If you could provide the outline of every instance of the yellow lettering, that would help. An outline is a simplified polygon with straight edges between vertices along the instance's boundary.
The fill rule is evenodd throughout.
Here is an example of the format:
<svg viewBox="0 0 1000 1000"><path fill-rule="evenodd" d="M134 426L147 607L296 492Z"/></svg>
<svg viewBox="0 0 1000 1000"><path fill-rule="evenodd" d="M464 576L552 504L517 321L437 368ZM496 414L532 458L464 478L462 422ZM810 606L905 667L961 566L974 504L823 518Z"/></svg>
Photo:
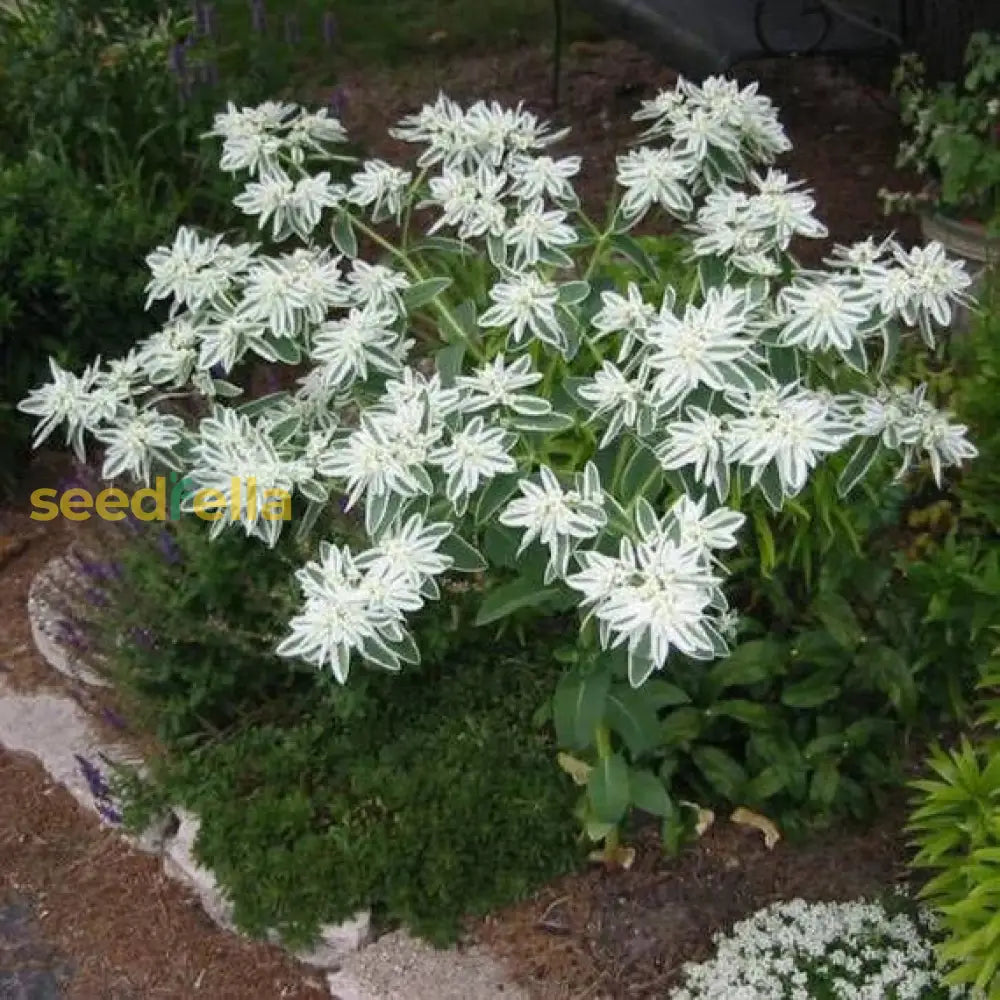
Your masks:
<svg viewBox="0 0 1000 1000"><path fill-rule="evenodd" d="M265 490L263 494L262 515L265 520L272 521L282 520L287 521L291 520L291 498L287 491L275 488Z"/></svg>
<svg viewBox="0 0 1000 1000"><path fill-rule="evenodd" d="M84 521L89 519L93 501L92 496L83 488L72 488L64 492L60 502L60 512L65 519L73 521Z"/></svg>
<svg viewBox="0 0 1000 1000"><path fill-rule="evenodd" d="M44 521L52 520L59 514L59 508L54 499L57 495L57 490L49 488L43 488L34 491L29 498L33 509L30 515L31 520Z"/></svg>
<svg viewBox="0 0 1000 1000"><path fill-rule="evenodd" d="M125 518L125 512L129 506L129 499L126 493L121 489L112 487L102 491L95 497L95 510L99 518L106 521L119 521Z"/></svg>
<svg viewBox="0 0 1000 1000"><path fill-rule="evenodd" d="M212 521L218 521L222 516L225 505L225 497L222 490L207 488L197 491L193 499L193 509L197 516L205 520Z"/></svg>
<svg viewBox="0 0 1000 1000"><path fill-rule="evenodd" d="M133 515L138 519L144 521L165 521L167 516L166 480L162 477L157 477L155 481L155 487L139 489L132 497L131 508ZM151 497L154 501L154 507L150 510L143 509L142 502Z"/></svg>

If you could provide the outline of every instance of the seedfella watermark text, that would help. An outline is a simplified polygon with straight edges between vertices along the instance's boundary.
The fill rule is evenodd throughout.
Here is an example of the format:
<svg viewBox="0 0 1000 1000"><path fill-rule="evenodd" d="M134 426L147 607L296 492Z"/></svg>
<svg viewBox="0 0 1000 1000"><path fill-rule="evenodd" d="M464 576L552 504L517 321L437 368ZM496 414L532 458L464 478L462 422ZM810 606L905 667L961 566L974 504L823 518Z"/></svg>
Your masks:
<svg viewBox="0 0 1000 1000"><path fill-rule="evenodd" d="M31 520L48 521L61 517L71 521L87 521L93 516L106 521L120 521L130 516L141 521L177 521L183 513L192 513L206 521L219 521L228 512L232 520L248 520L287 521L291 519L291 496L286 490L272 488L259 490L255 478L243 479L233 477L228 494L221 489L205 488L195 489L189 479L177 477L175 472L168 477L156 477L152 486L139 489L131 493L116 487L109 487L95 494L83 488L74 487L62 491L42 487L31 494Z"/></svg>

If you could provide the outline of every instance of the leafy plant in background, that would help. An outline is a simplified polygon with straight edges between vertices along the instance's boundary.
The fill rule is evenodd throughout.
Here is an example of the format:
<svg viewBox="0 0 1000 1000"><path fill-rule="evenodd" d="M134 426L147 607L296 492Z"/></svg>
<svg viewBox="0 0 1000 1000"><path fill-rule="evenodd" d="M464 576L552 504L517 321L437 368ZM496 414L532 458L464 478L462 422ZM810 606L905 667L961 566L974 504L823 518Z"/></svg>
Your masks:
<svg viewBox="0 0 1000 1000"><path fill-rule="evenodd" d="M903 58L894 78L894 91L901 103L903 122L912 134L900 147L898 166L912 167L929 182L927 188L915 196L884 193L888 206L907 207L930 203L949 216L981 222L994 231L1000 222L1000 38L983 32L971 36L965 58L965 77L958 83L945 83L932 90L926 85L924 68L919 58L912 54Z"/></svg>
<svg viewBox="0 0 1000 1000"><path fill-rule="evenodd" d="M663 815L673 808L662 776L636 763L631 705L656 719L673 697L690 659L705 677L724 675L737 624L728 607L719 552L735 549L740 528L761 498L774 513L795 502L827 457L850 448L836 481L843 494L864 479L880 456L899 454L905 469L927 457L935 476L975 454L962 428L930 404L921 388L896 389L886 382L903 335L930 343L968 287L968 276L935 245L907 252L891 243L840 248L825 271L803 272L788 250L792 236L824 236L810 196L777 171L756 172L789 146L769 101L720 78L698 87L685 82L642 106L649 143L618 158L619 194L602 225L585 216L572 186L580 158L548 155L558 136L528 112L478 104L464 111L444 97L403 122L393 134L423 147L413 171L367 160L345 185L309 165L339 162L330 151L346 139L335 118L277 102L216 117L224 170L253 176L235 203L280 245L276 256L185 228L150 256L150 300L173 300L170 322L111 369L89 366L80 376L60 368L20 406L39 419L38 442L61 426L80 455L88 433L106 446L104 472L146 480L159 465L185 471L195 491L214 490L215 501L190 497L186 509L217 507L213 537L234 525L274 546L285 522L250 507L242 484L252 477L259 496L291 496L301 538L333 502L363 511L364 540L350 547L327 540L296 575L303 597L277 652L330 669L341 683L358 660L396 673L421 658L406 618L442 593L440 579L453 572L483 573L475 625L493 626L580 609L579 633L553 710L560 718L571 689L573 749L589 755L580 818L615 859L618 825L632 805ZM698 281L677 289L629 231L655 208L686 220ZM253 359L307 366L295 390L238 403L240 366ZM720 795L736 794L739 776L715 747L691 755ZM795 690L795 675L781 693L789 710L823 704L818 692ZM828 629L841 609L828 592L814 619ZM819 694L842 683L820 663ZM768 658L785 672L792 650ZM174 408L178 395L187 398L187 423ZM325 220L339 255L325 243Z"/></svg>
<svg viewBox="0 0 1000 1000"><path fill-rule="evenodd" d="M1000 721L1000 661L994 659L984 669L982 685L986 692L982 722L985 732L974 739L963 738L959 747L951 750L935 749L928 762L932 776L913 782L916 796L909 826L917 849L913 864L933 874L922 894L941 921L947 937L938 951L952 969L948 981L972 985L991 1000L1000 997L1000 741L995 734Z"/></svg>
<svg viewBox="0 0 1000 1000"><path fill-rule="evenodd" d="M0 303L2 486L12 487L25 455L30 430L14 410L18 398L44 375L49 353L71 367L96 354L119 353L153 330L155 317L142 315L143 259L150 246L167 238L182 216L227 229L241 221L231 204L234 188L218 171L201 138L222 100L253 101L295 84L294 62L303 52L272 32L254 32L250 14L241 5L217 15L213 4L164 4L148 0L35 0L12 9L0 8L0 95L4 108L4 129L0 139L0 199L4 205L0 251L5 277ZM302 45L321 34L319 21Z"/></svg>

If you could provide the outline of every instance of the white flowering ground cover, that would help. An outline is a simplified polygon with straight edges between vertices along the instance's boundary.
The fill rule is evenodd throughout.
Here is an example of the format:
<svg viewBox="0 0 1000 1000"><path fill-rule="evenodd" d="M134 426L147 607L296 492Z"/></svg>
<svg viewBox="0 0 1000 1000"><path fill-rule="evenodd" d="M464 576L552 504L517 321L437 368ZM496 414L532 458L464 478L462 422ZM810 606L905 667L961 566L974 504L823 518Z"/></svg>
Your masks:
<svg viewBox="0 0 1000 1000"><path fill-rule="evenodd" d="M515 599L485 606L479 620L490 621L555 591L576 596L584 621L583 641L626 651L630 681L637 687L675 651L703 661L726 655L732 623L718 553L736 545L742 495L760 489L776 509L801 490L818 462L853 447L842 485L848 490L885 450L899 453L902 470L926 458L936 475L975 454L964 432L930 404L921 386L895 386L889 379L899 340L915 332L929 343L963 297L969 278L936 244L908 251L890 241L837 248L824 270L805 270L791 256L791 240L825 236L809 191L768 165L790 146L772 104L755 90L719 78L662 92L635 114L647 130L618 161L618 194L603 226L585 216L572 186L580 158L550 153L563 137L527 111L479 103L465 110L443 96L400 124L393 134L420 147L416 162L406 169L375 160L360 164L345 183L332 176L345 159L329 151L346 138L336 119L279 102L222 113L213 131L223 139L222 169L251 175L236 204L270 234L274 252L181 228L174 243L150 254L149 301L171 301L167 325L123 358L74 375L51 361L52 379L20 405L39 419L36 444L61 425L81 458L87 433L104 446L104 477L147 481L155 469L172 468L225 499L213 532L236 524L273 545L284 525L232 495L234 481L294 496L299 530L306 533L325 506L341 499L364 510L365 538L359 548L319 542L317 557L298 573L304 600L278 650L331 669L342 682L357 659L395 671L419 657L405 618L439 593L440 574L490 568L475 546L488 525L514 553L547 552L543 579L527 580ZM701 280L694 298L681 302L628 230L654 210L684 221ZM242 362L307 365L296 390L241 404ZM612 258L630 262L632 279L614 286L602 274ZM181 395L201 413L186 421L170 406ZM359 237L379 249L374 263L358 257ZM433 375L416 363L430 352L438 364Z"/></svg>
<svg viewBox="0 0 1000 1000"><path fill-rule="evenodd" d="M667 1000L958 1000L975 996L965 988L947 986L934 956L935 926L925 913L896 912L877 902L807 903L800 899L771 905L735 925L730 933L717 936L715 956L707 962L685 966L682 985L671 991Z"/></svg>

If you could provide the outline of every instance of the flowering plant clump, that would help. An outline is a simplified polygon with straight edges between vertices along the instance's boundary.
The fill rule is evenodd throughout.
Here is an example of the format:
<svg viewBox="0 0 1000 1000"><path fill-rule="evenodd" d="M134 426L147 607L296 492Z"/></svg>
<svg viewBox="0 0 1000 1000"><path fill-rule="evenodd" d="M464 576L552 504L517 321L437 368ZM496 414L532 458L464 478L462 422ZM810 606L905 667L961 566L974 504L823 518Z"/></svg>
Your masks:
<svg viewBox="0 0 1000 1000"><path fill-rule="evenodd" d="M942 1000L975 996L963 987L947 987L934 958L935 924L923 911L912 917L903 911L892 916L881 903L807 903L799 899L771 905L737 924L729 935L719 935L715 957L703 964L686 966L684 985L670 993L670 1000Z"/></svg>
<svg viewBox="0 0 1000 1000"><path fill-rule="evenodd" d="M904 57L895 73L893 89L900 101L903 122L911 133L899 148L898 166L914 168L929 184L925 190L916 194L882 193L888 209L909 208L930 202L951 216L968 217L992 227L1000 224L1000 51L1000 37L980 32L971 36L965 58L965 78L959 83L945 83L933 89L927 85L923 63L913 54Z"/></svg>
<svg viewBox="0 0 1000 1000"><path fill-rule="evenodd" d="M897 452L902 469L927 458L936 476L976 454L964 431L931 405L921 388L895 387L888 379L901 337L915 333L931 345L970 281L938 244L907 251L890 240L838 248L821 271L802 268L789 251L793 238L824 238L809 191L768 165L790 146L771 103L751 87L716 78L697 86L684 81L641 106L642 143L617 159L617 196L603 225L587 216L573 187L581 159L552 152L564 136L524 109L478 103L465 110L444 96L401 122L392 134L420 150L407 168L369 159L344 181L325 168L346 135L334 117L277 102L218 115L213 133L223 139L222 168L250 176L236 203L275 243L273 251L181 229L173 243L150 254L149 302L170 301L169 321L125 358L74 374L52 362L52 381L31 393L20 409L39 418L37 443L61 425L80 456L87 433L105 446L104 475L147 479L156 465L173 468L218 498L216 533L234 524L274 545L284 522L263 517L232 484L254 479L259 494L293 495L299 530L307 535L331 503L360 513L356 546L319 541L315 557L297 573L303 600L277 649L346 678L353 663L397 670L420 657L405 622L457 572L486 573L479 625L526 610L545 614L579 605L588 669L578 692L557 696L556 727L582 749L597 740L603 766L588 777L592 835L607 834L632 800L662 815L662 790L630 778L603 721L613 663L636 689L677 654L705 661L726 656L733 626L719 554L736 546L746 495L759 490L775 510L801 491L819 462L852 448L841 482L848 491L884 452ZM682 297L631 229L658 211L684 223L698 283ZM244 402L235 379L257 361L298 367L297 388Z"/></svg>

